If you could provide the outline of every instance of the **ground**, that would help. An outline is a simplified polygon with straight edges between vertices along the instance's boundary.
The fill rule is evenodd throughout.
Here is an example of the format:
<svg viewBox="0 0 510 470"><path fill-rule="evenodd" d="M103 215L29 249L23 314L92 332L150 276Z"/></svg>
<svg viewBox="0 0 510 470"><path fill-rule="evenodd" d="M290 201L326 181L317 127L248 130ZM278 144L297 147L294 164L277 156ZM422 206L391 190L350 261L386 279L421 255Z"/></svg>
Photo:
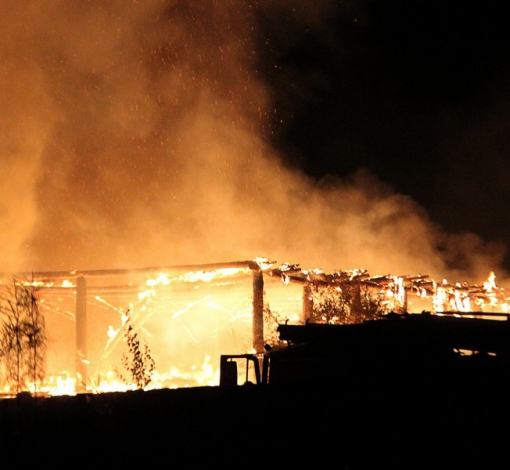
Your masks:
<svg viewBox="0 0 510 470"><path fill-rule="evenodd" d="M332 464L341 469L363 469L383 465L392 468L496 468L496 463L506 456L507 429L510 407L504 399L504 383L491 376L488 380L465 383L448 380L432 384L417 383L399 384L398 388L371 384L339 387L267 388L248 386L233 388L205 387L39 398L23 395L0 402L1 443L3 468L22 468L27 464L72 465L77 463L92 467L107 465L143 466L169 466L173 464L235 466L249 464L257 465Z"/></svg>

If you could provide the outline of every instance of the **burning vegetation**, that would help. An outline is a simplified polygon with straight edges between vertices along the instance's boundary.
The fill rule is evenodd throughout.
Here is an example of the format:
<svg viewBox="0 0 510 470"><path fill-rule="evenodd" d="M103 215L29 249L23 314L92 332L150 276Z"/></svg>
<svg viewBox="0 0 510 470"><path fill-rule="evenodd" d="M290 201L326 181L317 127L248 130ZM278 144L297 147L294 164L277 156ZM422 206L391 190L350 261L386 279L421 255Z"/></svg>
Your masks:
<svg viewBox="0 0 510 470"><path fill-rule="evenodd" d="M277 326L284 323L353 324L379 318L390 313L417 313L425 311L441 315L450 314L507 319L508 299L504 289L496 284L495 274L491 273L483 284L437 282L428 276L372 276L365 270L338 271L328 274L320 270L304 270L297 265L287 264L276 266L275 262L261 258L248 261L203 265L105 271L33 273L31 280L21 276L1 282L1 371L0 378L3 392L8 396L24 391L54 395L91 391L95 392L155 388L176 388L218 384L218 357L228 351L261 352L265 346L278 343Z"/></svg>

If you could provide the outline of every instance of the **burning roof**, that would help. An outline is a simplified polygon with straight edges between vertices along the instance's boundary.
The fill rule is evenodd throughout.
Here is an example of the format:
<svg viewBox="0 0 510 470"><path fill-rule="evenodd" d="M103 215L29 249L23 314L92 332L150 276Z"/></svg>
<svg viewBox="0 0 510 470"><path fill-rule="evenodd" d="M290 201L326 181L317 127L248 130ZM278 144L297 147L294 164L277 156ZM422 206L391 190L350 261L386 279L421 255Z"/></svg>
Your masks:
<svg viewBox="0 0 510 470"><path fill-rule="evenodd" d="M272 268L265 271L269 276L280 277L285 284L291 282L319 286L339 286L347 284L355 284L377 290L393 298L399 297L402 309L407 310L407 303L410 297L430 298L434 305L429 309L438 312L450 311L469 312L477 310L483 311L488 309L494 313L498 312L507 313L509 297L503 288L496 285L494 272L490 273L486 282L480 285L461 282L450 283L446 280L438 282L428 275L372 275L364 269L341 270L330 273L326 273L319 269L309 270L304 270L297 264L286 263L278 267Z"/></svg>

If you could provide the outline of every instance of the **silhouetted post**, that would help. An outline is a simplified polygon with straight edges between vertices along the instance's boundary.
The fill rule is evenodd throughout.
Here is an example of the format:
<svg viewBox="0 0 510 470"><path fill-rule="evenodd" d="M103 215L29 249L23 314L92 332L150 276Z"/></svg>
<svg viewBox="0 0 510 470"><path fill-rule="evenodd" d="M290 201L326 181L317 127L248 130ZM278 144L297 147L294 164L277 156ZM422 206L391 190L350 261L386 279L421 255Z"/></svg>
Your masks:
<svg viewBox="0 0 510 470"><path fill-rule="evenodd" d="M86 331L86 301L87 293L86 280L83 276L77 278L76 287L76 318L75 341L75 359L76 389L78 390L82 390L86 389L87 376L86 355L87 353L86 348L87 344Z"/></svg>
<svg viewBox="0 0 510 470"><path fill-rule="evenodd" d="M302 302L303 306L301 314L300 321L303 324L305 324L307 320L311 320L313 315L313 298L311 286L307 281L303 286Z"/></svg>
<svg viewBox="0 0 510 470"><path fill-rule="evenodd" d="M263 273L258 264L254 263L249 266L253 273L253 309L252 332L253 337L252 340L254 350L258 353L264 351L263 315L264 309L264 288Z"/></svg>

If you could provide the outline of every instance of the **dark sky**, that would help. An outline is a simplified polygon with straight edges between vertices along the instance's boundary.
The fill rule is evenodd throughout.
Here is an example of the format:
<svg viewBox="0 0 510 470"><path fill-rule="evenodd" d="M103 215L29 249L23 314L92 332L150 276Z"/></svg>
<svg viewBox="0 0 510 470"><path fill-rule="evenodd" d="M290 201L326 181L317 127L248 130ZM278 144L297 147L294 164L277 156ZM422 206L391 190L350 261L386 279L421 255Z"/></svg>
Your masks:
<svg viewBox="0 0 510 470"><path fill-rule="evenodd" d="M282 119L284 124L276 123L274 141L295 164L317 179L329 174L345 177L360 167L368 168L384 181L415 200L448 232L475 232L487 240L501 242L510 247L510 220L507 214L510 202L510 5L496 1L415 1L395 0L382 2L366 0L358 2L339 2L317 29L294 30L292 39L276 22L270 23L265 35L271 40L265 49L270 66L265 71L269 80L283 95L277 104L276 120ZM506 266L510 267L510 256L506 255Z"/></svg>
<svg viewBox="0 0 510 470"><path fill-rule="evenodd" d="M180 0L110 1L57 0L53 2L0 0L0 177L0 272L118 268L210 263L264 257L322 270L366 269L373 274L412 275L416 273L482 282L493 268L502 281L510 267L510 248L508 139L510 50L508 8L504 2L329 0L188 1Z"/></svg>

